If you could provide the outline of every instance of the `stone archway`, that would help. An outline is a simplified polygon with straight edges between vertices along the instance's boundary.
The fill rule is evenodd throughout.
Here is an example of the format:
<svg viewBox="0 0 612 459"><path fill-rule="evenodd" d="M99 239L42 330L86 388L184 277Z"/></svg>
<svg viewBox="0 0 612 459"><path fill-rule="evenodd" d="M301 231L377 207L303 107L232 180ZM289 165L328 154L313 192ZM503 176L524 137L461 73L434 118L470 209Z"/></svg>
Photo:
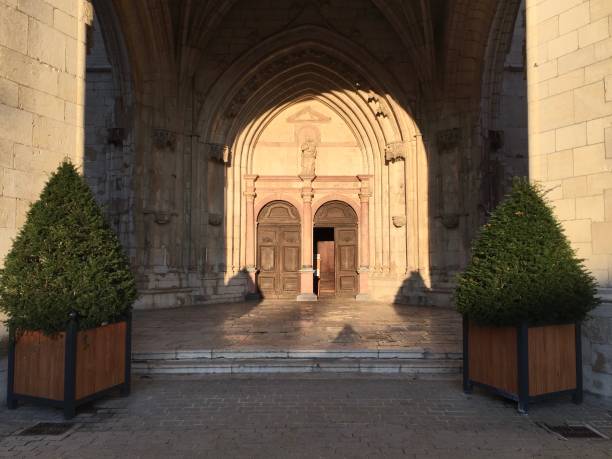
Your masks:
<svg viewBox="0 0 612 459"><path fill-rule="evenodd" d="M319 208L315 214L313 224L313 249L317 270L317 281L316 290L319 298L332 297L356 297L359 293L358 254L358 218L354 210L347 204L341 201L332 201L326 203Z"/></svg>
<svg viewBox="0 0 612 459"><path fill-rule="evenodd" d="M300 217L296 207L285 201L273 201L268 204L260 211L257 221L257 266L258 270L257 286L263 298L289 298L294 299L300 291L300 250L301 246L300 227Z"/></svg>

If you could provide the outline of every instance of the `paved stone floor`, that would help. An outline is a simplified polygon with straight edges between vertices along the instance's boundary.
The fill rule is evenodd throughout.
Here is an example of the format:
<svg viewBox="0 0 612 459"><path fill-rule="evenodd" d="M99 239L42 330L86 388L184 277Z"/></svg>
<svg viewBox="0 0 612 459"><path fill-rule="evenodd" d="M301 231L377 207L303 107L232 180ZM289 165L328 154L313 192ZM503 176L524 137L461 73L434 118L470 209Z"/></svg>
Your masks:
<svg viewBox="0 0 612 459"><path fill-rule="evenodd" d="M131 457L154 458L187 457L254 457L258 458L377 457L492 458L550 457L584 458L612 457L612 441L601 439L581 439L563 440L541 428L536 423L587 422L604 433L612 436L612 404L588 397L582 405L576 406L567 400L534 404L528 417L519 415L513 405L480 392L467 396L463 394L458 381L413 381L406 378L341 376L283 376L270 377L221 377L157 379L136 379L131 397L105 399L79 413L71 430L60 436L19 436L23 429L42 421L62 421L59 410L24 406L12 412L0 407L0 456L21 457Z"/></svg>
<svg viewBox="0 0 612 459"><path fill-rule="evenodd" d="M373 302L335 301L309 303L280 301L250 302L187 307L174 309L134 312L133 335L134 353L194 349L376 349L422 347L438 352L459 352L461 348L461 318L454 310L434 307L420 307Z"/></svg>

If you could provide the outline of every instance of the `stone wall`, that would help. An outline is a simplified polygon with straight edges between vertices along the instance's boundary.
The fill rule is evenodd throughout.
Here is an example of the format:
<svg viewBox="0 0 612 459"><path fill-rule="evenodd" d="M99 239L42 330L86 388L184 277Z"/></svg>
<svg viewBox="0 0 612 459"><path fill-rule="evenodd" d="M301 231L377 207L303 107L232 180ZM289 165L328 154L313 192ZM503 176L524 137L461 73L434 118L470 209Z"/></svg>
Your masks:
<svg viewBox="0 0 612 459"><path fill-rule="evenodd" d="M527 48L529 116L529 146L530 178L543 184L573 246L604 289L612 286L612 18L612 3L608 0L527 0L528 37ZM612 355L609 345L612 333L609 326L609 304L596 311L591 322L585 324L585 376L586 388L597 393L612 395L612 378L610 374Z"/></svg>
<svg viewBox="0 0 612 459"><path fill-rule="evenodd" d="M50 172L54 170L63 158L68 157L78 166L82 166L83 136L83 94L86 24L91 18L89 3L73 0L30 0L26 1L0 0L0 261L7 253L32 201L36 200Z"/></svg>

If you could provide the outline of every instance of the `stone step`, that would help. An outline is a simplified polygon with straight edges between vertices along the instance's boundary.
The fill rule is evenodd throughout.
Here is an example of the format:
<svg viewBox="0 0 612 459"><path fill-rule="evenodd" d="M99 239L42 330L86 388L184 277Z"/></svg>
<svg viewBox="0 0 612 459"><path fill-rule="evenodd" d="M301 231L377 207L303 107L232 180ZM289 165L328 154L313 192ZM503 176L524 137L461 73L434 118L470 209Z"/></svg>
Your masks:
<svg viewBox="0 0 612 459"><path fill-rule="evenodd" d="M443 359L434 360L416 359L342 359L326 358L324 359L192 359L163 361L159 360L149 361L134 361L132 365L133 373L139 375L172 374L234 374L257 373L364 373L399 374L419 376L438 375L459 375L462 367L460 361Z"/></svg>
<svg viewBox="0 0 612 459"><path fill-rule="evenodd" d="M236 359L371 359L376 360L399 359L454 360L462 360L462 352L446 351L435 351L425 348L402 348L400 349L347 349L303 350L255 349L217 349L160 351L146 352L133 352L132 357L134 361L158 361Z"/></svg>

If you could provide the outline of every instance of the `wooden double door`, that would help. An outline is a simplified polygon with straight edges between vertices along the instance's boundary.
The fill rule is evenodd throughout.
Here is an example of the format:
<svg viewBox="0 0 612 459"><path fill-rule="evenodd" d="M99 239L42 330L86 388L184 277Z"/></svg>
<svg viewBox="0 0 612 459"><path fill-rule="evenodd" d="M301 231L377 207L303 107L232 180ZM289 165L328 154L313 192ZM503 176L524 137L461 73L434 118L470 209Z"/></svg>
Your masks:
<svg viewBox="0 0 612 459"><path fill-rule="evenodd" d="M260 215L257 236L257 265L259 270L257 280L258 288L263 298L295 299L300 290L300 270L301 228L299 222L299 215L296 209L288 203L280 201L269 204L263 209Z"/></svg>
<svg viewBox="0 0 612 459"><path fill-rule="evenodd" d="M318 208L314 218L315 231L325 227L323 240L315 240L317 245L315 249L319 257L319 268L318 293L320 297L353 297L359 293L358 288L358 235L357 216L354 210L346 203L339 201L331 201Z"/></svg>
<svg viewBox="0 0 612 459"><path fill-rule="evenodd" d="M337 227L333 228L334 236L334 240L330 241L318 241L316 250L318 257L319 268L318 291L319 297L354 297L358 292L357 263L357 227Z"/></svg>

